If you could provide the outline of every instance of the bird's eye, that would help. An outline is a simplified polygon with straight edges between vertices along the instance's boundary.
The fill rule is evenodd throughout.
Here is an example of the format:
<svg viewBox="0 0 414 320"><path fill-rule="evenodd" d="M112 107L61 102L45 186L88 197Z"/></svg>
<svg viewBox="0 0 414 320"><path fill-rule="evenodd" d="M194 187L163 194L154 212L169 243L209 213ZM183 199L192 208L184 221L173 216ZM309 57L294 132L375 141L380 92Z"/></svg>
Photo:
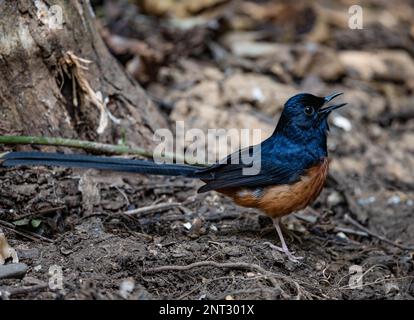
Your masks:
<svg viewBox="0 0 414 320"><path fill-rule="evenodd" d="M311 116L314 112L314 108L310 106L306 106L304 110L305 114L309 116Z"/></svg>

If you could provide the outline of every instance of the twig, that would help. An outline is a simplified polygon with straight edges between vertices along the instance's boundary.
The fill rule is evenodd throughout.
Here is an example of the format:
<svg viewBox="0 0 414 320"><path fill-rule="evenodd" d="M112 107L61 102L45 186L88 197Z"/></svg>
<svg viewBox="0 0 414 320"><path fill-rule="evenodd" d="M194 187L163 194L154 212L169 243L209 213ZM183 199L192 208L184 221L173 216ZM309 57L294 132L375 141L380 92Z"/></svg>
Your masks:
<svg viewBox="0 0 414 320"><path fill-rule="evenodd" d="M58 206L60 207L48 208L44 209L34 212L21 215L14 220L20 220L29 217L37 217L43 215L50 214L48 213L53 213L57 211L62 210L66 208L66 206Z"/></svg>
<svg viewBox="0 0 414 320"><path fill-rule="evenodd" d="M164 203L153 205L148 206L130 210L124 212L124 214L129 215L140 215L147 214L159 211L164 211L168 210L172 208L178 207L182 204L174 202L170 202L172 203Z"/></svg>
<svg viewBox="0 0 414 320"><path fill-rule="evenodd" d="M143 271L144 274L148 274L161 272L168 271L185 271L200 267L211 267L228 269L232 269L253 270L263 275L268 277L274 287L279 287L279 283L274 279L277 277L291 282L292 280L287 277L287 276L269 271L259 266L259 265L241 262L234 262L220 263L213 261L200 261L188 265L180 266L174 265L170 265L152 268Z"/></svg>
<svg viewBox="0 0 414 320"><path fill-rule="evenodd" d="M367 237L370 235L363 231L354 230L349 228L339 227L335 227L334 230L336 232L343 232L343 233L355 235L360 236Z"/></svg>
<svg viewBox="0 0 414 320"><path fill-rule="evenodd" d="M30 136L0 136L0 144L8 144L10 145L21 144L59 146L69 147L82 149L86 151L90 151L114 154L126 154L142 156L149 159L153 159L154 157L161 156L154 153L154 152L137 147L131 148L124 145L115 145L102 143L83 140L50 137ZM171 153L166 153L162 155L165 159L182 163L189 163L200 166L206 166L206 164L199 163L194 159L187 157L184 158L178 155Z"/></svg>
<svg viewBox="0 0 414 320"><path fill-rule="evenodd" d="M42 236L32 232L28 231L17 230L15 226L15 225L12 224L3 220L0 220L0 225L9 230L12 231L21 236L29 239L33 241L38 241L40 240L51 243L55 242L53 240Z"/></svg>
<svg viewBox="0 0 414 320"><path fill-rule="evenodd" d="M386 243L404 250L414 250L414 247L409 246L401 245L390 240L386 238L371 231L363 226L358 222L352 218L347 214L345 214L344 219L347 222L351 224L357 228L363 231L369 235L380 240Z"/></svg>
<svg viewBox="0 0 414 320"><path fill-rule="evenodd" d="M393 282L408 279L413 279L414 277L414 276L403 276L405 277L395 278L379 278L372 282L362 284L354 287L352 286L347 285L342 287L339 287L338 290L350 290L361 289L367 286L369 286L385 282L389 282L391 281Z"/></svg>
<svg viewBox="0 0 414 320"><path fill-rule="evenodd" d="M37 291L42 290L49 288L49 285L47 284L38 284L40 285L36 285L28 287L24 287L9 289L3 290L3 292L7 292L5 293L9 295L7 296L12 296L21 294L25 294Z"/></svg>
<svg viewBox="0 0 414 320"><path fill-rule="evenodd" d="M15 226L4 221L0 220L0 225L1 225L8 230L9 230L21 236L31 240L34 241L38 241L38 239L29 235L19 231L15 229Z"/></svg>

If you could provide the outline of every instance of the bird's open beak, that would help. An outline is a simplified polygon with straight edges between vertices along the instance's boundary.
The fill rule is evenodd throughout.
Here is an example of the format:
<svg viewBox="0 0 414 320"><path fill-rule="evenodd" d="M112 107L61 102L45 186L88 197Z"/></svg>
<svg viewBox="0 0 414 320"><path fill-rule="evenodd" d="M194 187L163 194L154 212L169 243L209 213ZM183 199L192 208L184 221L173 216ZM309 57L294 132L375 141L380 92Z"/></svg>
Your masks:
<svg viewBox="0 0 414 320"><path fill-rule="evenodd" d="M340 93L335 93L328 96L324 97L325 103L327 103L334 99L335 98L343 94L342 92Z"/></svg>
<svg viewBox="0 0 414 320"><path fill-rule="evenodd" d="M320 114L328 114L332 111L336 109L340 108L348 104L346 103L341 103L343 104L334 105L321 109L317 112ZM340 95L344 94L342 93L334 93L334 94L324 97L325 103L327 103L329 102Z"/></svg>

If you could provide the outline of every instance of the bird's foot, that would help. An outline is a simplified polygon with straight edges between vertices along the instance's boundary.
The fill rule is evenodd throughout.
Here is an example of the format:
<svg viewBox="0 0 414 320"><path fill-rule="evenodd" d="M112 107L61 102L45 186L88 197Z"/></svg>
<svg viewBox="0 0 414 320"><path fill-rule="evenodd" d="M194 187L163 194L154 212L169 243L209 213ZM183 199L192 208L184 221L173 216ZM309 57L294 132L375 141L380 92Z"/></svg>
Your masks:
<svg viewBox="0 0 414 320"><path fill-rule="evenodd" d="M264 244L268 245L271 249L276 250L285 254L289 260L295 263L299 263L300 261L300 260L304 259L304 257L296 256L291 252L290 252L288 248L286 246L285 248L277 246L269 242L265 242Z"/></svg>

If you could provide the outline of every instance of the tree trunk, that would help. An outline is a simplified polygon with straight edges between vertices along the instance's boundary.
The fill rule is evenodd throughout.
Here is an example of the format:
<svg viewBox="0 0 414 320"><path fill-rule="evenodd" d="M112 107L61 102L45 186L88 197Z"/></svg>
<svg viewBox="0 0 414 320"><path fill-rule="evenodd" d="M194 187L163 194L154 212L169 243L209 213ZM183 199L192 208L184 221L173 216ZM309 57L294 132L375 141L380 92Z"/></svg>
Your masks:
<svg viewBox="0 0 414 320"><path fill-rule="evenodd" d="M158 128L167 126L166 121L146 95L142 88L130 77L110 54L97 31L92 9L88 1L74 0L0 0L0 134L13 134L58 136L70 138L78 138L113 143L123 138L129 145L147 147L152 145L152 133Z"/></svg>

